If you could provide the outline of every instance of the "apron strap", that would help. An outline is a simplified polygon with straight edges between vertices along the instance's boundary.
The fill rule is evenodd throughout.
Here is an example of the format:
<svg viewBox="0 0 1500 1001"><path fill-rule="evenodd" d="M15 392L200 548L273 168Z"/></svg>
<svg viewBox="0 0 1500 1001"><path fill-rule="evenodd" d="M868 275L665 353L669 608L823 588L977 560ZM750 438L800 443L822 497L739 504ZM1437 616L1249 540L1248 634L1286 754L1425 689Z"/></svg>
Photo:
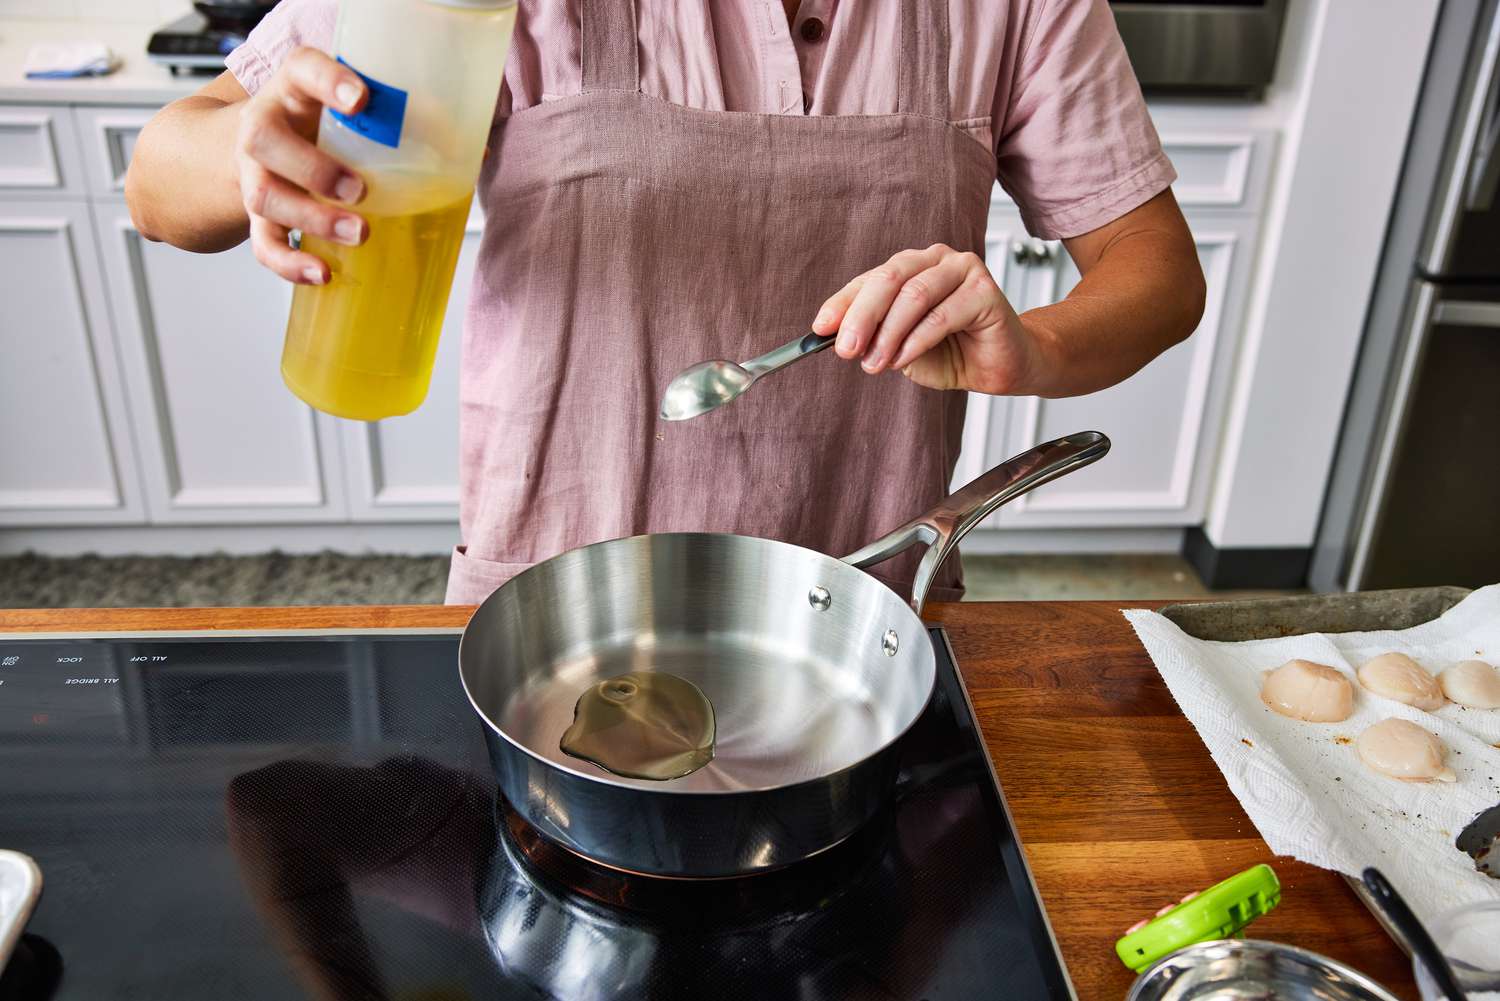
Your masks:
<svg viewBox="0 0 1500 1001"><path fill-rule="evenodd" d="M634 92L639 91L638 47L634 0L583 0L579 5L581 21L581 54L583 91L620 90Z"/></svg>
<svg viewBox="0 0 1500 1001"><path fill-rule="evenodd" d="M901 43L897 89L897 112L922 115L945 121L949 120L950 98L948 80L949 42L949 16L947 0L899 0L901 7Z"/></svg>

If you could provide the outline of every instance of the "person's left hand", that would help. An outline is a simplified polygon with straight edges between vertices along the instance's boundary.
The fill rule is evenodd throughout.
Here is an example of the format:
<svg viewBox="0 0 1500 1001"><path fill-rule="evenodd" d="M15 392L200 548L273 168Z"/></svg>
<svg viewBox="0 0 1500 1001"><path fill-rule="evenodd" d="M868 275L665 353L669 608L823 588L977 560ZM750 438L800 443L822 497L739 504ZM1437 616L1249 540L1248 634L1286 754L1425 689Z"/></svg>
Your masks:
<svg viewBox="0 0 1500 1001"><path fill-rule="evenodd" d="M1041 362L1041 348L1035 333L1022 322L978 255L937 243L925 249L901 251L882 265L858 276L823 304L811 328L824 337L836 333L835 352L845 359L862 359L862 368L871 375L895 368L921 386L937 389L960 389L993 394L1013 394L1024 391Z"/></svg>

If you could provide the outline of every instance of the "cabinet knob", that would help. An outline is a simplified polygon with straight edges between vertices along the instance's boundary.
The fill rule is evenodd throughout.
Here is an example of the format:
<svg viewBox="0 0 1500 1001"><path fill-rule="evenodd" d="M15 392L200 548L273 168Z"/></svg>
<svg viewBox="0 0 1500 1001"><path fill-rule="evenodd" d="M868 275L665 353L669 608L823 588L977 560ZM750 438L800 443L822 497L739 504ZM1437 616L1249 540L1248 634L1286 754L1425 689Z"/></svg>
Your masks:
<svg viewBox="0 0 1500 1001"><path fill-rule="evenodd" d="M1036 238L1014 240L1011 245L1011 257L1017 265L1026 266L1034 264L1051 264L1057 257L1057 247L1055 243Z"/></svg>

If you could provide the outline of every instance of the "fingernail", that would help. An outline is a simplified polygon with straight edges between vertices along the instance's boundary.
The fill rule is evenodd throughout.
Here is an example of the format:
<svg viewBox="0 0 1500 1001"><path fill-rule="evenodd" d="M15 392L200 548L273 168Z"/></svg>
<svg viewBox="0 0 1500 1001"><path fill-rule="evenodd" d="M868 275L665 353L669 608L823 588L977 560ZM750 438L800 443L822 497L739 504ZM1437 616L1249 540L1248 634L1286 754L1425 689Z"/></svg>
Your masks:
<svg viewBox="0 0 1500 1001"><path fill-rule="evenodd" d="M862 368L868 373L875 374L880 368L884 359L878 356L870 356L865 358L862 364Z"/></svg>
<svg viewBox="0 0 1500 1001"><path fill-rule="evenodd" d="M303 277L308 284L317 285L323 284L323 273L321 269L316 267L307 267L303 273Z"/></svg>
<svg viewBox="0 0 1500 1001"><path fill-rule="evenodd" d="M346 111L351 110L360 97L361 89L353 83L347 81L337 85L335 91L335 97L340 106Z"/></svg>
<svg viewBox="0 0 1500 1001"><path fill-rule="evenodd" d="M342 243L353 246L359 243L361 227L359 219L352 216L342 216L335 222L334 231L336 238Z"/></svg>
<svg viewBox="0 0 1500 1001"><path fill-rule="evenodd" d="M334 192L337 199L348 204L356 203L362 196L364 192L364 184L360 178L351 174L343 174L335 184Z"/></svg>
<svg viewBox="0 0 1500 1001"><path fill-rule="evenodd" d="M813 323L813 327L822 327L831 321L832 317L832 311L824 307L817 315Z"/></svg>

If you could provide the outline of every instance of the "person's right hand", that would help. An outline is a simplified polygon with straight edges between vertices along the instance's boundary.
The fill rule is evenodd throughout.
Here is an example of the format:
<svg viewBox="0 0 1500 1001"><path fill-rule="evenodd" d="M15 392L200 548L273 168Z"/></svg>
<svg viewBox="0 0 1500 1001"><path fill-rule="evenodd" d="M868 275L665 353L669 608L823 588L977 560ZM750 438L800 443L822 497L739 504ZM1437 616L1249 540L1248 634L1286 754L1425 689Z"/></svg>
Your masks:
<svg viewBox="0 0 1500 1001"><path fill-rule="evenodd" d="M241 195L249 218L251 243L258 262L287 280L304 284L324 284L330 279L328 265L313 254L291 248L287 240L291 229L350 246L362 244L369 230L363 217L340 207L357 204L365 195L364 181L351 169L315 146L319 118L324 105L349 113L360 111L367 99L367 89L357 74L318 50L304 47L295 50L242 110L236 146L236 160ZM331 200L334 204L319 200L315 195Z"/></svg>

